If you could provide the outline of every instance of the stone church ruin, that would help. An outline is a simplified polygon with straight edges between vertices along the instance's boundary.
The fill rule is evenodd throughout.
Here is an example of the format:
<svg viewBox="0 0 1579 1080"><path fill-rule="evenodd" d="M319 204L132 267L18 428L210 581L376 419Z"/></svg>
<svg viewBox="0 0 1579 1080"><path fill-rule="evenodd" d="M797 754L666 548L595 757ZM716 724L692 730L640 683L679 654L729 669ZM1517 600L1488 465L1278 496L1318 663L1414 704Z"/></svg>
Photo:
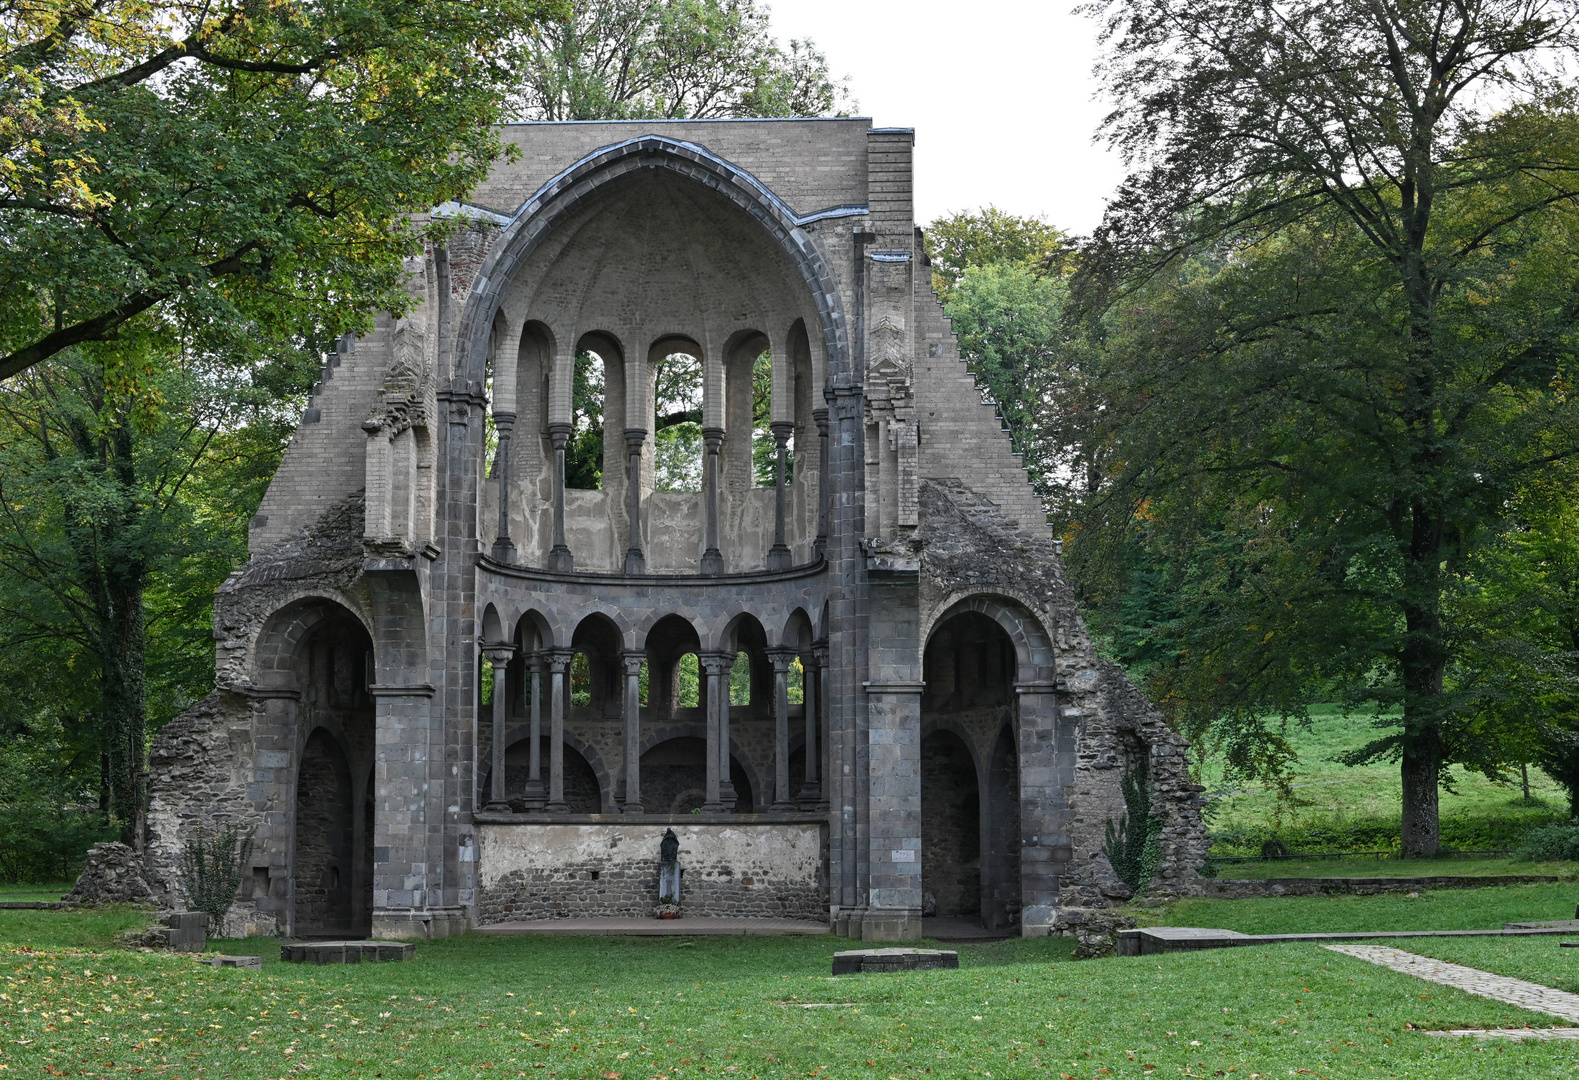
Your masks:
<svg viewBox="0 0 1579 1080"><path fill-rule="evenodd" d="M254 825L257 844L227 930L309 937L438 937L483 924L571 916L651 916L658 899L658 844L675 831L685 914L815 919L852 938L916 939L925 915L964 918L1034 937L1128 895L1101 853L1105 823L1124 813L1119 777L1145 757L1162 826L1154 889L1191 892L1206 844L1182 742L1115 668L1094 655L1040 506L1003 425L967 370L936 297L911 204L913 132L855 120L533 123L503 129L519 150L465 201L434 211L456 219L452 239L409 261L410 312L338 347L251 527L249 560L216 594L217 690L166 728L152 750L148 880L174 904L179 847L201 821ZM573 387L590 370L600 377L601 468L566 467L589 430ZM695 413L687 440L659 431L666 412Z"/></svg>

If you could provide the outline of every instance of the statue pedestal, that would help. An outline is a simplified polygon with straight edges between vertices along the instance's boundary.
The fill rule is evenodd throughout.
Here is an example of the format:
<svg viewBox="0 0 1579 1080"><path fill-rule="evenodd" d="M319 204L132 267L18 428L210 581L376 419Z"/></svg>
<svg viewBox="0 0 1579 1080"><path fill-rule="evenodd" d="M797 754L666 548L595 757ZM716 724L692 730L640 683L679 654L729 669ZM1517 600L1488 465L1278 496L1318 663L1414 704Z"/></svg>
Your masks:
<svg viewBox="0 0 1579 1080"><path fill-rule="evenodd" d="M659 886L658 894L661 902L678 904L681 900L681 879L680 870L677 861L665 861L660 863Z"/></svg>

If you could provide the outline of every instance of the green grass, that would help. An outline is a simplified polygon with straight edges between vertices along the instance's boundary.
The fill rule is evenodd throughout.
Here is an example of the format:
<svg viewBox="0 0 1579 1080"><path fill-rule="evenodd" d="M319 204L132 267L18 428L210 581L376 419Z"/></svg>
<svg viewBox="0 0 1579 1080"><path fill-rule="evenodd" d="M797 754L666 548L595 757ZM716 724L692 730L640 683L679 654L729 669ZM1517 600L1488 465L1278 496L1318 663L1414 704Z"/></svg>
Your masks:
<svg viewBox="0 0 1579 1080"><path fill-rule="evenodd" d="M830 955L851 943L833 938L463 938L421 945L412 963L311 968L270 962L262 973L209 969L180 956L100 951L107 927L81 913L4 912L0 925L0 1063L12 1075L152 1076L198 1080L222 1077L543 1078L830 1077L1211 1077L1523 1077L1572 1076L1572 1046L1476 1043L1419 1036L1405 1027L1547 1025L1549 1018L1460 993L1308 945L1071 963L1066 940L1019 941L963 949L960 971L830 977ZM1516 903L1537 910L1547 901L1528 891Z"/></svg>
<svg viewBox="0 0 1579 1080"><path fill-rule="evenodd" d="M73 888L74 882L68 881L44 882L13 884L0 884L0 901L12 902L21 901L58 901Z"/></svg>
<svg viewBox="0 0 1579 1080"><path fill-rule="evenodd" d="M1537 863L1501 857L1448 857L1429 859L1294 859L1216 864L1219 878L1244 879L1330 877L1383 877L1549 875L1569 880L1579 877L1579 863L1567 861Z"/></svg>
<svg viewBox="0 0 1579 1080"><path fill-rule="evenodd" d="M1406 894L1358 896L1284 897L1231 900L1186 900L1143 912L1147 924L1220 928L1252 934L1320 932L1497 929L1507 922L1572 918L1576 899L1574 887L1565 883L1427 891L1412 899Z"/></svg>
<svg viewBox="0 0 1579 1080"><path fill-rule="evenodd" d="M1395 846L1401 801L1399 770L1395 762L1351 768L1332 760L1344 752L1362 746L1379 734L1366 713L1347 713L1338 706L1313 706L1309 729L1291 725L1287 734L1298 755L1293 806L1279 800L1276 792L1258 784L1227 784L1223 779L1221 758L1204 761L1200 775L1210 794L1210 823L1218 854L1256 854L1266 834L1276 832L1292 850L1373 850ZM1512 847L1525 829L1567 817L1566 793L1538 769L1530 771L1532 801L1526 804L1518 784L1498 784L1456 766L1451 769L1452 789L1441 791L1440 808L1445 844L1463 850Z"/></svg>

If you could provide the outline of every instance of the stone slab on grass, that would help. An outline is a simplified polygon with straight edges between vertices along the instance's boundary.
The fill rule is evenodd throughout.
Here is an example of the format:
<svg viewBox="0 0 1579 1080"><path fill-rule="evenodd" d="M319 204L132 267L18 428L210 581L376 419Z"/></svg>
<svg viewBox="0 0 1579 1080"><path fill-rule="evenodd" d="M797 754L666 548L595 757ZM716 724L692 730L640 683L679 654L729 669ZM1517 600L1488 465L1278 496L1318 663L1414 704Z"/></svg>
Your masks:
<svg viewBox="0 0 1579 1080"><path fill-rule="evenodd" d="M216 967L260 971L262 967L262 960L260 956L207 955L197 958L200 963Z"/></svg>
<svg viewBox="0 0 1579 1080"><path fill-rule="evenodd" d="M397 962L412 959L415 949L414 943L364 940L360 941L295 942L281 945L280 959L285 962L321 965L332 964L353 964L365 962Z"/></svg>
<svg viewBox="0 0 1579 1080"><path fill-rule="evenodd" d="M949 950L934 950L907 948L884 948L865 950L848 950L835 953L832 962L832 971L834 975L867 972L885 972L958 968L958 952Z"/></svg>

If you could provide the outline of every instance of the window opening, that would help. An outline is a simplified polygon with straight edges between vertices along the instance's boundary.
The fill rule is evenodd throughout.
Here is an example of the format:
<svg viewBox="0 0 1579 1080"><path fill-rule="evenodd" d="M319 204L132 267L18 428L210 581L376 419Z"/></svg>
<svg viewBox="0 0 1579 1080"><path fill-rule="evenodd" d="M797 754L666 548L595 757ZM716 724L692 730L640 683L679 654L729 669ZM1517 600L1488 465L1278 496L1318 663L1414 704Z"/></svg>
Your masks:
<svg viewBox="0 0 1579 1080"><path fill-rule="evenodd" d="M752 459L756 486L775 486L776 449L770 428L772 388L772 356L770 351L763 351L754 360L752 383Z"/></svg>
<svg viewBox="0 0 1579 1080"><path fill-rule="evenodd" d="M698 358L687 353L670 353L656 366L654 399L655 403L654 440L655 490L669 492L700 491L702 487L703 457L702 421L703 379L702 364Z"/></svg>
<svg viewBox="0 0 1579 1080"><path fill-rule="evenodd" d="M730 674L729 702L731 706L745 706L751 704L751 665L749 655L744 652L739 652Z"/></svg>
<svg viewBox="0 0 1579 1080"><path fill-rule="evenodd" d="M584 350L576 354L572 393L572 429L566 448L565 486L572 489L597 490L602 488L604 438L605 364L603 358L595 352Z"/></svg>
<svg viewBox="0 0 1579 1080"><path fill-rule="evenodd" d="M687 653L680 658L676 665L674 680L676 708L700 708L700 682L698 656L693 653Z"/></svg>
<svg viewBox="0 0 1579 1080"><path fill-rule="evenodd" d="M647 707L649 703L649 661L643 660L640 666L638 679L639 691L639 707Z"/></svg>
<svg viewBox="0 0 1579 1080"><path fill-rule="evenodd" d="M570 705L579 706L591 706L591 676L590 665L586 654L577 652L573 657L570 669Z"/></svg>
<svg viewBox="0 0 1579 1080"><path fill-rule="evenodd" d="M788 694L788 704L804 704L804 669L798 656L792 660L787 676Z"/></svg>

